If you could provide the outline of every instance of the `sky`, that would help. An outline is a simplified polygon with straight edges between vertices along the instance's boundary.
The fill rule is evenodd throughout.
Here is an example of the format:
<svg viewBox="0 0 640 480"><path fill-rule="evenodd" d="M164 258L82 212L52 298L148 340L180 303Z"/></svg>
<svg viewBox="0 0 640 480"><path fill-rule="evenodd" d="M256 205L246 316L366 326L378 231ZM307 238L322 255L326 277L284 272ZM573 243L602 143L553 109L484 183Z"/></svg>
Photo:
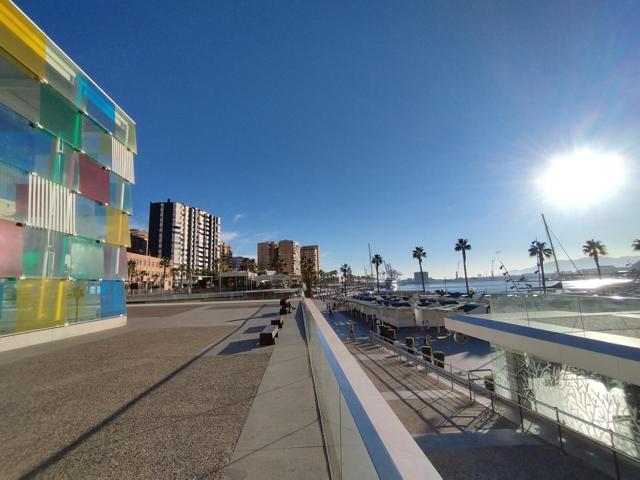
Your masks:
<svg viewBox="0 0 640 480"><path fill-rule="evenodd" d="M467 238L473 249L468 254L469 275L489 272L492 259L514 269L535 265L526 252L531 241L546 235L539 213L544 212L554 233L572 258L582 258L581 245L589 238L603 240L612 256L631 255L631 242L640 236L640 87L640 1L463 2L459 1L271 1L15 0L18 5L137 122L138 150L132 226L147 227L149 202L170 198L221 216L223 234L238 255L256 256L256 241L288 239L321 246L321 269L331 270L346 262L360 275L368 264L368 246L407 276L418 269L410 254L416 245L428 251L424 267L433 277L454 276L460 256L453 248L457 238ZM562 201L543 188L550 159L584 150L601 155L584 170L599 180L607 176L612 155L621 160L623 180L610 186L585 182L580 173L564 172L569 198ZM583 197L594 201L579 205L569 200Z"/></svg>

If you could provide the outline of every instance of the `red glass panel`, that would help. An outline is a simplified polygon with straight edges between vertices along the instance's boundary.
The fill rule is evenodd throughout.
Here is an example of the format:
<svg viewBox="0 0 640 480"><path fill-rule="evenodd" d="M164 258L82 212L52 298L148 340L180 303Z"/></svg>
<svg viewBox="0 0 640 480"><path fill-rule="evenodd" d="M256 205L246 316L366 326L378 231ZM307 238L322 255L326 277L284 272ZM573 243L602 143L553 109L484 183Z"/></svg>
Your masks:
<svg viewBox="0 0 640 480"><path fill-rule="evenodd" d="M82 153L79 159L79 190L81 194L104 204L108 203L109 199L109 172L99 164Z"/></svg>

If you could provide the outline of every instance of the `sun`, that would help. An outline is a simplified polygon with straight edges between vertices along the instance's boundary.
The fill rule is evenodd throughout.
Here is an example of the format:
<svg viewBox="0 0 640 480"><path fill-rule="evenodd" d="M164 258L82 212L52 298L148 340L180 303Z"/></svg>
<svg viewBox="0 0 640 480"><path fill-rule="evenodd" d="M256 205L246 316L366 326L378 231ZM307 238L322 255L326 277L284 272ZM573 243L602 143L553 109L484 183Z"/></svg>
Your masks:
<svg viewBox="0 0 640 480"><path fill-rule="evenodd" d="M620 155L613 153L600 152L588 149L581 149L570 153L556 156L549 160L547 169L538 180L544 199L560 207L588 207L600 203L616 194L625 183L625 171L624 160Z"/></svg>

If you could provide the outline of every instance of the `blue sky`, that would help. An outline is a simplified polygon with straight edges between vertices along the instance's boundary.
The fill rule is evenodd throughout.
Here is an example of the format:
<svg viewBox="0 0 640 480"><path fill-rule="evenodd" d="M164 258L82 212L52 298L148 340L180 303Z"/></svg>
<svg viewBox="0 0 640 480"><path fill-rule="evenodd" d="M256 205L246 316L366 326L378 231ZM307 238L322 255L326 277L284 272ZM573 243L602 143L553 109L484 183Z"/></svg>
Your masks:
<svg viewBox="0 0 640 480"><path fill-rule="evenodd" d="M146 226L149 202L168 198L194 205L222 217L223 230L239 255L255 255L256 241L287 238L320 244L324 270L347 262L359 273L368 262L367 245L407 274L417 269L410 252L418 244L429 252L424 268L434 275L454 275L459 257L452 249L457 237L468 238L473 247L469 255L469 274L488 272L492 257L513 269L529 266L528 243L545 234L539 214L544 211L554 231L572 256L579 257L584 240L594 237L605 242L614 256L631 254L630 241L640 236L639 133L640 125L640 3L636 1L469 2L403 1L237 1L17 0L18 5L138 122L134 225ZM617 153L624 158L627 182L604 200L586 208L563 207L544 198L536 182L550 157L579 147Z"/></svg>

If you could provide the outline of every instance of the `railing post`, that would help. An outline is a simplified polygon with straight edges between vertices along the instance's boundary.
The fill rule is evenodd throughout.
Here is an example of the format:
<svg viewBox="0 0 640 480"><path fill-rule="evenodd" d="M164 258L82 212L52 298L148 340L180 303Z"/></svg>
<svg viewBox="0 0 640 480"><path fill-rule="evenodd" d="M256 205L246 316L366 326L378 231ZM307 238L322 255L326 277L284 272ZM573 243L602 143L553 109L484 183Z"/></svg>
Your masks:
<svg viewBox="0 0 640 480"><path fill-rule="evenodd" d="M560 420L559 415L558 406L554 407L556 415L556 420L558 427L559 442L561 450L564 454L564 449L562 433L562 429Z"/></svg>
<svg viewBox="0 0 640 480"><path fill-rule="evenodd" d="M470 377L470 373L468 372L467 371L468 382L469 392L470 400L473 400L472 394L472 390Z"/></svg>
<svg viewBox="0 0 640 480"><path fill-rule="evenodd" d="M492 412L495 413L494 402L493 391L490 391L491 404Z"/></svg>
<svg viewBox="0 0 640 480"><path fill-rule="evenodd" d="M453 392L454 388L454 383L453 376L452 365L451 363L449 364L451 379L451 389Z"/></svg>
<svg viewBox="0 0 640 480"><path fill-rule="evenodd" d="M522 406L520 402L518 402L519 411L521 422L521 428L523 432L524 430L524 421L522 409Z"/></svg>
<svg viewBox="0 0 640 480"><path fill-rule="evenodd" d="M615 446L613 432L612 430L609 430L611 442L611 445L614 461L616 475L616 479L619 480L620 478L620 472L617 453Z"/></svg>

